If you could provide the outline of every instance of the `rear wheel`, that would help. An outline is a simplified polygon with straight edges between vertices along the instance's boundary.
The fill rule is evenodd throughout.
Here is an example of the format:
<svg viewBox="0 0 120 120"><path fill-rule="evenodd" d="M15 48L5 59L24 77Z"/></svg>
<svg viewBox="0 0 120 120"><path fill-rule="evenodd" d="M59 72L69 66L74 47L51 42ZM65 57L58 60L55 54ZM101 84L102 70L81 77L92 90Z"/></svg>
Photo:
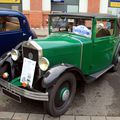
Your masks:
<svg viewBox="0 0 120 120"><path fill-rule="evenodd" d="M116 56L116 58L113 62L114 66L112 69L112 72L116 72L119 68L119 63L120 53L118 52Z"/></svg>
<svg viewBox="0 0 120 120"><path fill-rule="evenodd" d="M74 98L76 91L76 80L75 76L71 73L66 73L62 75L56 83L56 84L53 85L52 88L50 88L48 92L49 92L49 101L44 104L48 113L53 116L59 116L65 113L68 109L70 105Z"/></svg>

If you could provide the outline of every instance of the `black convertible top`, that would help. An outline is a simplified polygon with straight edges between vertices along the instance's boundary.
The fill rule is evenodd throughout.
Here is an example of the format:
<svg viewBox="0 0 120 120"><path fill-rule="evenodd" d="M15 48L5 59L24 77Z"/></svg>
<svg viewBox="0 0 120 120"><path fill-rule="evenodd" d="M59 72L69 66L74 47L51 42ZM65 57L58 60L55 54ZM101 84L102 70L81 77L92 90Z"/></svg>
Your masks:
<svg viewBox="0 0 120 120"><path fill-rule="evenodd" d="M79 17L83 17L96 18L117 18L117 16L108 14L102 14L88 13L51 13L50 16L70 16Z"/></svg>

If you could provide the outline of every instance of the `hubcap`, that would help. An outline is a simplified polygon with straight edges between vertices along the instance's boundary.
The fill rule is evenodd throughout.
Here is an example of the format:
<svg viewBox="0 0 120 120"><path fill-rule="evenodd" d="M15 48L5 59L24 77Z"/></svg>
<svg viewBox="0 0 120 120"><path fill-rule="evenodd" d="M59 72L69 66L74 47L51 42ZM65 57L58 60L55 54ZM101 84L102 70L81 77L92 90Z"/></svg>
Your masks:
<svg viewBox="0 0 120 120"><path fill-rule="evenodd" d="M68 100L69 96L70 96L70 92L69 89L66 88L61 91L61 95L62 101L64 101Z"/></svg>

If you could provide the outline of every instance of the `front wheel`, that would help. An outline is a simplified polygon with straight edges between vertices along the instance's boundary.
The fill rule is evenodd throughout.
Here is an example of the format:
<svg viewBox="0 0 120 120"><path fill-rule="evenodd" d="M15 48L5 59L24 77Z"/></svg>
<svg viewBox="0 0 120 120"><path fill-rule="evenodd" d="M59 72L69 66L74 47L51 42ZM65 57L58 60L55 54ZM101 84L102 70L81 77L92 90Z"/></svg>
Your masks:
<svg viewBox="0 0 120 120"><path fill-rule="evenodd" d="M48 113L49 114L53 116L59 116L65 113L68 109L74 98L76 91L76 80L75 76L71 73L66 73L62 75L58 80L52 87L53 88L50 88L48 92L49 92L49 101L44 103L45 106Z"/></svg>

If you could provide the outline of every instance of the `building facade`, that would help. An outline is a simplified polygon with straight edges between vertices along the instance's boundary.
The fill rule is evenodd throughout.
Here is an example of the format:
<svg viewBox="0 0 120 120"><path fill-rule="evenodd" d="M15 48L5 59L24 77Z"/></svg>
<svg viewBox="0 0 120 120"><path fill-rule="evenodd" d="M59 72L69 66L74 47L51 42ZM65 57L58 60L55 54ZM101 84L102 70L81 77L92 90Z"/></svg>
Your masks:
<svg viewBox="0 0 120 120"><path fill-rule="evenodd" d="M22 0L22 4L23 12L27 17L32 27L36 28L45 27L47 26L48 18L48 14L50 14L52 12L81 12L98 13L108 13L108 8L109 0Z"/></svg>

